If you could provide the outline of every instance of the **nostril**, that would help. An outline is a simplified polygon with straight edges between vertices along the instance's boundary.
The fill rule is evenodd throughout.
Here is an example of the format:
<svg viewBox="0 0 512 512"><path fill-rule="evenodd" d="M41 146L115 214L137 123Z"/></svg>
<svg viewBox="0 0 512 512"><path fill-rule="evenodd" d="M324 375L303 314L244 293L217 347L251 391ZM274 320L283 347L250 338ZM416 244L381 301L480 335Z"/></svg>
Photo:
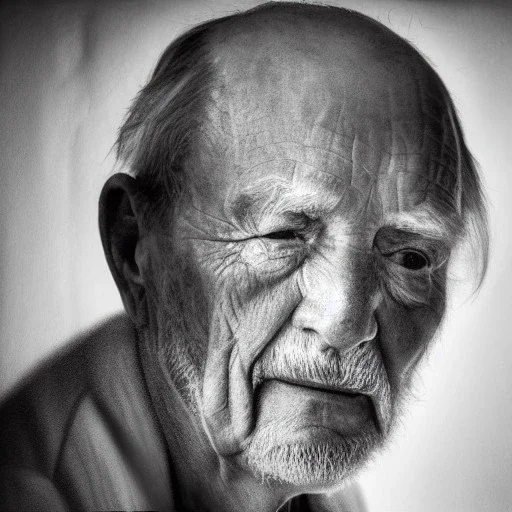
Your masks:
<svg viewBox="0 0 512 512"><path fill-rule="evenodd" d="M333 357L339 357L342 353L346 352L350 352L354 350L360 350L364 348L368 344L373 340L364 340L358 343L341 343L338 345L331 345L325 342L321 350L323 352L328 356Z"/></svg>
<svg viewBox="0 0 512 512"><path fill-rule="evenodd" d="M335 358L339 356L340 355L338 349L337 349L330 345L326 344L325 344L322 350L323 354L324 352L326 356L330 358Z"/></svg>

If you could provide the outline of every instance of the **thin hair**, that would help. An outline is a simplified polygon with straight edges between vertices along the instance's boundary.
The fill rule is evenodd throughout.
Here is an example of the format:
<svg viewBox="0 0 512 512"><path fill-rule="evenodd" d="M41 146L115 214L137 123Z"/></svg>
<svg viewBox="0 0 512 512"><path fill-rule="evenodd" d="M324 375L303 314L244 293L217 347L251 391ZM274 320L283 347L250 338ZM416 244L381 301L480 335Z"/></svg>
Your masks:
<svg viewBox="0 0 512 512"><path fill-rule="evenodd" d="M457 144L459 184L460 190L460 211L463 227L462 240L467 243L470 253L474 274L476 278L474 292L478 291L482 285L488 267L490 246L490 240L486 199L482 186L477 163L466 145L463 133L455 106L446 91L447 108Z"/></svg>
<svg viewBox="0 0 512 512"><path fill-rule="evenodd" d="M139 204L144 221L149 224L161 219L167 214L171 214L173 205L183 190L185 162L192 148L201 123L202 107L209 90L214 75L205 40L214 23L208 22L190 30L170 44L160 58L148 83L137 95L119 132L116 144L117 161L137 178L139 190Z"/></svg>

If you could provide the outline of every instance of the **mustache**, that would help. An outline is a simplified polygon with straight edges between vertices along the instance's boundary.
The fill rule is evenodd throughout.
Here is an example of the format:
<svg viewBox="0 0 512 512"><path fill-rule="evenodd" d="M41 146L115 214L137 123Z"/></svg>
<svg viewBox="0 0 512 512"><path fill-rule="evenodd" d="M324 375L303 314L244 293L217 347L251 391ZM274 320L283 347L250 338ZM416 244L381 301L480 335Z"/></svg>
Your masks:
<svg viewBox="0 0 512 512"><path fill-rule="evenodd" d="M257 388L263 381L274 379L312 385L342 392L359 393L371 397L382 430L386 431L390 428L392 413L392 392L380 351L375 340L361 344L344 352L333 349L321 350L317 334L303 333L298 337L296 332L286 330L264 351L254 365L253 372L253 389Z"/></svg>

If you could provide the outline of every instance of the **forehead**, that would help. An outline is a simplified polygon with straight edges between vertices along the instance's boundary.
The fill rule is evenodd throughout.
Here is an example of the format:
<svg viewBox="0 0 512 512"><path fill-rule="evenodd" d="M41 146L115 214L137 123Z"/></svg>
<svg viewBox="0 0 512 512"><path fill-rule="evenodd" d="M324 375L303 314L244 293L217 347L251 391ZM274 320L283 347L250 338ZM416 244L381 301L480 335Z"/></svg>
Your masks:
<svg viewBox="0 0 512 512"><path fill-rule="evenodd" d="M290 195L323 198L326 207L343 197L355 203L354 207L370 203L378 210L391 213L408 210L426 201L453 210L457 210L458 196L457 146L438 80L418 56L392 43L385 52L380 51L378 37L367 40L336 32L324 33L316 27L304 25L301 37L284 29L244 31L227 42L217 45L216 56L218 80L207 106L199 152L192 171L208 201L225 209L253 198Z"/></svg>

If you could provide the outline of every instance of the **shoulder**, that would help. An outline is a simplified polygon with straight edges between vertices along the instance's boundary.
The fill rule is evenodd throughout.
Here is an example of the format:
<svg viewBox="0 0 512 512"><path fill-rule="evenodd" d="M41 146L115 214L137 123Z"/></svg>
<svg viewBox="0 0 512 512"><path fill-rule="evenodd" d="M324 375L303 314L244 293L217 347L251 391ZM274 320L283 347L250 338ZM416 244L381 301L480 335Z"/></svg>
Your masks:
<svg viewBox="0 0 512 512"><path fill-rule="evenodd" d="M105 379L105 364L109 367L109 372L116 371L117 365L110 364L122 344L120 339L130 335L127 317L118 316L81 335L68 344L63 350L48 360L21 383L2 405L0 411L0 463L5 464L18 464L38 470L47 475L52 474L66 430L84 396L93 389L100 387Z"/></svg>
<svg viewBox="0 0 512 512"><path fill-rule="evenodd" d="M54 357L41 367L18 388L3 405L0 411L0 467L3 475L12 474L15 478L5 478L1 485L15 485L23 496L23 485L27 488L43 489L51 496L54 491L66 496L66 501L79 508L134 508L148 505L145 496L149 493L158 491L148 480L167 483L168 473L165 457L165 450L141 372L137 351L135 330L126 315L119 315L78 337L61 353Z"/></svg>

